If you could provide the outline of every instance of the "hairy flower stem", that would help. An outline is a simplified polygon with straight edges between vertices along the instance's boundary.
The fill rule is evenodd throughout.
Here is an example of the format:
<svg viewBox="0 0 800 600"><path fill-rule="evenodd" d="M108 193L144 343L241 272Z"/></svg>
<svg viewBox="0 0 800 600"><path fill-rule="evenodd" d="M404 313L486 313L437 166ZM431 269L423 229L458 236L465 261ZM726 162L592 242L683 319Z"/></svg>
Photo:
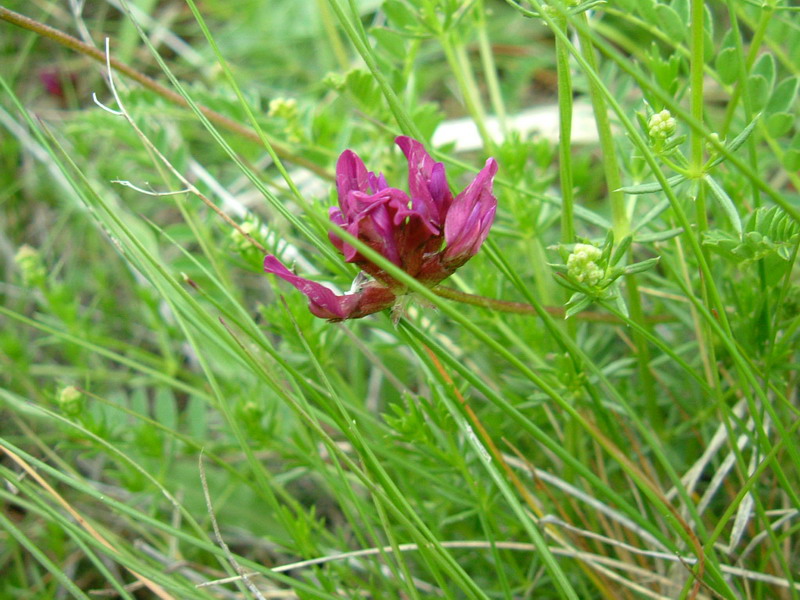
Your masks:
<svg viewBox="0 0 800 600"><path fill-rule="evenodd" d="M494 142L486 125L486 114L481 99L477 84L473 75L463 43L457 39L453 32L443 31L438 37L445 56L455 78L464 102L478 129L486 150L490 152L494 149Z"/></svg>
<svg viewBox="0 0 800 600"><path fill-rule="evenodd" d="M480 0L475 10L479 53L491 104L499 123L500 129L504 137L507 133L506 111L501 89L496 65L494 59L487 29L486 9L484 1Z"/></svg>
<svg viewBox="0 0 800 600"><path fill-rule="evenodd" d="M61 31L45 24L0 6L0 19L7 22L52 40L65 47L80 53L102 64L107 61L103 51ZM115 71L135 81L165 99L184 108L188 107L187 101L178 93L166 87L128 65L112 57L109 64ZM212 122L228 130L260 144L261 140L257 132L224 115L202 105L198 105L199 110ZM271 140L272 146L279 157L307 169L328 180L333 180L335 176L326 169L307 159L293 153L286 147Z"/></svg>
<svg viewBox="0 0 800 600"><path fill-rule="evenodd" d="M625 195L620 190L622 182L613 134L608 113L608 106L599 85L590 79L590 95L594 111L603 158L604 171L611 205L612 223L615 239L619 241L630 233L630 225L625 206ZM649 346L644 336L634 330L633 337L637 350L638 371L644 394L647 400L648 416L653 424L660 421L654 380L649 366L650 360ZM598 67L593 42L589 31L590 23L587 15L584 11L578 16L583 27L578 28L581 54L590 68L597 73ZM630 275L626 277L628 301L632 320L641 326L646 327L636 275ZM632 250L628 257L632 261Z"/></svg>
<svg viewBox="0 0 800 600"><path fill-rule="evenodd" d="M615 139L612 130L608 112L608 106L602 91L597 83L590 78L589 83L590 96L597 127L599 141L603 156L603 165L611 206L613 229L616 240L620 240L629 233L630 225L625 208L625 195L620 190L623 186L615 145ZM593 41L589 33L590 23L587 15L584 11L578 17L583 27L576 28L580 45L581 54L588 65L594 72L598 72L598 66Z"/></svg>
<svg viewBox="0 0 800 600"><path fill-rule="evenodd" d="M574 213L574 189L571 145L573 112L573 91L569 49L558 36L555 41L557 76L557 89L559 112L559 178L562 203L560 222L561 233L560 240L562 244L573 244L576 240ZM575 419L571 418L564 423L564 443L571 453L580 453L579 440L581 429ZM575 361L565 361L564 368L569 371L571 380L580 381L580 375ZM559 14L553 21L564 33L568 33L568 24L565 16ZM577 329L575 320L567 320L565 333L575 340ZM573 468L565 468L564 478L568 481L572 481L575 475ZM564 289L562 297L564 302L568 301L571 294L570 290Z"/></svg>
<svg viewBox="0 0 800 600"><path fill-rule="evenodd" d="M704 52L704 0L691 0L690 33L691 37L690 54L690 106L691 116L699 123L703 123L704 91L703 80L704 76L703 67L705 63ZM696 178L695 218L698 240L708 228L708 222L705 198L705 185L701 178L703 174L703 146L705 139L700 131L692 130L690 140L690 174ZM709 325L705 323L699 325L698 334L704 336L710 365L716 365L716 359L713 341L713 334ZM704 278L702 288L703 301L708 305L710 296L713 292L713 282ZM712 382L715 386L719 386L718 375L715 369L711 369ZM708 262L708 251L701 244L700 249L704 259Z"/></svg>
<svg viewBox="0 0 800 600"><path fill-rule="evenodd" d="M538 315L536 308L532 305L520 302L498 300L464 292L444 286L439 285L432 288L433 292L440 297L455 301L502 312L531 315ZM570 318L580 320L618 324L625 323L615 315L587 311L584 311ZM561 307L544 306L544 311L553 316L564 317L565 309ZM650 323L658 323L673 320L669 317L651 317L645 320Z"/></svg>
<svg viewBox="0 0 800 600"><path fill-rule="evenodd" d="M559 112L559 175L562 200L561 223L561 242L566 245L575 242L575 232L573 208L574 204L571 151L572 114L573 110L573 92L569 60L569 51L563 43L556 37L556 51L557 81ZM565 18L560 17L555 20L558 26L566 31L567 23Z"/></svg>

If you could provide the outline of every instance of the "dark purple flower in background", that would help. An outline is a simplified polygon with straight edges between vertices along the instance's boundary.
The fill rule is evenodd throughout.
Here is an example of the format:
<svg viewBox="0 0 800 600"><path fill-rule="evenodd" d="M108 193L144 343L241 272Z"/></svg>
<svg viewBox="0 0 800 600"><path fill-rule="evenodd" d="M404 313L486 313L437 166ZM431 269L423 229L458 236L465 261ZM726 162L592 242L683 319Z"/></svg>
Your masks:
<svg viewBox="0 0 800 600"><path fill-rule="evenodd" d="M475 255L486 238L494 219L497 202L492 192L493 178L497 171L497 162L491 157L472 182L454 198L449 188L443 163L434 162L420 142L401 135L396 141L408 160L410 197L406 192L388 186L383 176L368 171L360 158L350 150L344 151L337 162L336 177L339 205L330 209L331 221L428 287L438 284ZM347 261L355 264L374 279L349 294L339 296L320 284L296 276L271 255L265 258L265 271L275 274L293 285L309 298L311 313L332 320L358 318L391 307L399 296L407 292L407 288L361 254L337 235L331 232L330 239Z"/></svg>

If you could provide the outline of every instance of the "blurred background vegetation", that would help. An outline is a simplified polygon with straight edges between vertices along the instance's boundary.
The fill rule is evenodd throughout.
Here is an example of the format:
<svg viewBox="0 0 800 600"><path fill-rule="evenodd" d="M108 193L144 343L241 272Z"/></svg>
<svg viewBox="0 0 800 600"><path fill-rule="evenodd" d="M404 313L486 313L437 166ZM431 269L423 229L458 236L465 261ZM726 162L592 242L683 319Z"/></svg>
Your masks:
<svg viewBox="0 0 800 600"><path fill-rule="evenodd" d="M124 118L102 109L91 96L116 111L104 64L29 30L0 21L0 473L0 598L114 597L487 598L797 598L798 559L797 345L800 297L796 277L799 145L797 93L800 59L795 8L778 3L709 2L699 19L704 43L703 129L689 124L692 31L699 25L689 0L591 3L551 15L574 36L589 25L598 48L597 80L623 111L610 109L618 171L625 188L623 220L611 208L606 149L580 111L597 111L591 81L573 58L566 95L576 106L570 162L558 158L558 42L552 19L532 18L500 0L278 1L3 1L0 5L102 49L108 36L112 57L172 89L159 57L192 100L241 125L219 129L228 149L193 111L117 73L115 83L141 137ZM335 326L310 316L303 296L261 274L262 255L195 195L158 159L155 149L202 194L300 272L347 289L356 272L326 246L325 212L336 200L331 175L338 153L352 147L394 186L403 187L407 168L391 141L400 132L436 140L452 184L460 190L489 154L497 157L499 211L489 245L452 279L456 288L494 298L542 303L558 316L569 296L552 275L577 240L602 246L609 230L633 234L629 261L660 257L660 264L608 297L598 291L592 311L565 322L455 305L459 315L415 305L397 327L387 314ZM676 202L654 179L648 156L670 177L689 169L692 138L703 141L704 172L674 181ZM667 107L678 121L672 149L648 135L648 118ZM575 201L574 234L564 237L564 178ZM284 175L253 130L255 124L273 141L288 172ZM195 585L239 573L235 565L260 576L208 588ZM388 101L377 71L397 96L402 113ZM539 110L537 125L519 134L524 116ZM369 556L335 558L338 553L383 547ZM650 144L639 149L620 115ZM487 113L505 135L485 136ZM292 562L322 557L331 559L314 567ZM692 218L689 232L676 215L682 209ZM366 42L370 65L356 52Z"/></svg>

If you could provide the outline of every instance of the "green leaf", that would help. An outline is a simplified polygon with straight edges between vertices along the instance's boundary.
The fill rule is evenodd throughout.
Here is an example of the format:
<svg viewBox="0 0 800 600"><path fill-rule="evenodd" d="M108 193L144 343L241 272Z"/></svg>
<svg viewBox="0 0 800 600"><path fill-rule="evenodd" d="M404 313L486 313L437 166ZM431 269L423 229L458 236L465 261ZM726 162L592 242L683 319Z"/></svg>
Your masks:
<svg viewBox="0 0 800 600"><path fill-rule="evenodd" d="M770 115L775 113L788 112L795 103L797 97L800 81L797 76L791 76L782 80L775 89L765 109L766 114Z"/></svg>
<svg viewBox="0 0 800 600"><path fill-rule="evenodd" d="M800 226L779 207L766 208L762 207L753 212L748 219L744 233L738 236L716 229L703 233L703 244L734 262L743 264L757 260L770 259L770 277L780 277L778 272L787 268L794 246L800 233Z"/></svg>
<svg viewBox="0 0 800 600"><path fill-rule="evenodd" d="M755 116L753 120L729 143L725 145L728 152L733 153L741 147L750 135L755 127L760 114ZM722 155L719 155L710 162L708 166L710 168L722 162L726 158Z"/></svg>
<svg viewBox="0 0 800 600"><path fill-rule="evenodd" d="M641 244L664 241L674 238L683 233L683 228L674 228L663 231L639 235L637 234L634 238L634 242Z"/></svg>
<svg viewBox="0 0 800 600"><path fill-rule="evenodd" d="M406 37L396 31L384 28L376 27L371 30L371 34L377 42L378 46L384 50L395 59L402 61L406 59Z"/></svg>
<svg viewBox="0 0 800 600"><path fill-rule="evenodd" d="M772 54L766 53L761 55L755 64L748 79L748 89L751 99L753 110L757 111L762 110L767 103L772 92L775 82L775 61Z"/></svg>
<svg viewBox="0 0 800 600"><path fill-rule="evenodd" d="M721 50L718 54L715 61L715 67L723 83L730 85L734 83L738 78L739 68L739 56L736 47L728 47Z"/></svg>
<svg viewBox="0 0 800 600"><path fill-rule="evenodd" d="M602 246L602 252L600 257L596 263L602 267L606 267L608 265L612 250L614 247L614 236L613 229L609 229L605 239Z"/></svg>
<svg viewBox="0 0 800 600"><path fill-rule="evenodd" d="M779 137L784 135L790 131L796 119L794 114L787 112L779 112L768 116L765 122L769 134L774 137Z"/></svg>
<svg viewBox="0 0 800 600"><path fill-rule="evenodd" d="M169 388L160 388L156 394L154 405L154 417L159 423L169 429L175 429L177 422L177 410L174 396Z"/></svg>
<svg viewBox="0 0 800 600"><path fill-rule="evenodd" d="M764 76L756 74L757 75L751 75L748 79L748 92L751 99L752 109L756 111L762 110L768 101L771 90L768 80Z"/></svg>
<svg viewBox="0 0 800 600"><path fill-rule="evenodd" d="M620 313L626 317L630 317L629 313L628 308L621 294L617 291L615 294L613 299L617 309Z"/></svg>
<svg viewBox="0 0 800 600"><path fill-rule="evenodd" d="M653 193L663 190L660 182L652 182L650 183L621 187L618 191L631 195ZM676 175L667 179L667 183L672 187L680 183L687 178L683 175Z"/></svg>
<svg viewBox="0 0 800 600"><path fill-rule="evenodd" d="M775 75L776 71L775 60L772 54L768 53L764 53L758 59L752 69L751 76L761 76L766 80L768 87L771 90L775 82Z"/></svg>
<svg viewBox="0 0 800 600"><path fill-rule="evenodd" d="M190 433L196 439L205 440L208 433L208 423L206 405L202 399L195 397L190 397L186 406L185 416Z"/></svg>
<svg viewBox="0 0 800 600"><path fill-rule="evenodd" d="M431 138L438 125L443 121L445 115L440 109L439 104L430 103L426 103L413 108L411 112L412 117L415 123L426 140Z"/></svg>
<svg viewBox="0 0 800 600"><path fill-rule="evenodd" d="M710 27L706 25L703 32L704 39L703 46L703 58L706 63L710 64L714 58L715 53L714 49L713 26ZM706 4L705 8L707 16L708 7Z"/></svg>
<svg viewBox="0 0 800 600"><path fill-rule="evenodd" d="M593 299L582 292L578 292L572 296L567 304L565 314L565 320L579 313L588 307L592 303Z"/></svg>
<svg viewBox="0 0 800 600"><path fill-rule="evenodd" d="M624 257L631 245L633 239L631 235L626 235L623 239L614 250L613 254L609 263L612 266L617 264Z"/></svg>
<svg viewBox="0 0 800 600"><path fill-rule="evenodd" d="M648 117L644 112L640 111L635 111L635 117L641 130L647 135L648 129ZM651 56L658 51L654 44L651 50Z"/></svg>
<svg viewBox="0 0 800 600"><path fill-rule="evenodd" d="M653 24L658 23L658 16L656 11L657 7L655 0L640 0L637 4L637 11L643 16L645 20Z"/></svg>
<svg viewBox="0 0 800 600"><path fill-rule="evenodd" d="M690 20L690 11L689 0L672 0L670 6L675 12L679 18L683 23L688 24Z"/></svg>
<svg viewBox="0 0 800 600"><path fill-rule="evenodd" d="M686 35L688 29L686 23L682 21L678 13L670 6L659 4L656 8L659 26L670 38L673 42L678 43L683 41Z"/></svg>
<svg viewBox="0 0 800 600"><path fill-rule="evenodd" d="M734 262L740 262L741 258L734 253L734 249L738 247L741 243L741 238L727 231L716 229L711 229L702 233L702 244L712 250Z"/></svg>
<svg viewBox="0 0 800 600"><path fill-rule="evenodd" d="M625 267L625 274L628 275L643 272L649 270L653 268L657 265L660 260L660 257L654 257Z"/></svg>
<svg viewBox="0 0 800 600"><path fill-rule="evenodd" d="M786 169L790 171L796 171L800 170L800 150L796 149L790 149L786 151L783 157L783 164Z"/></svg>
<svg viewBox="0 0 800 600"><path fill-rule="evenodd" d="M381 93L374 80L368 72L360 69L355 69L346 74L345 85L347 90L360 107L368 113L372 113L380 103Z"/></svg>
<svg viewBox="0 0 800 600"><path fill-rule="evenodd" d="M410 31L418 31L420 18L403 2L399 0L387 0L383 5L382 9L386 16L389 23L398 28Z"/></svg>
<svg viewBox="0 0 800 600"><path fill-rule="evenodd" d="M744 143L752 132L754 128L757 121L759 115L756 116L726 147L730 152L734 152L740 148Z"/></svg>
<svg viewBox="0 0 800 600"><path fill-rule="evenodd" d="M705 175L704 180L708 185L710 191L728 217L737 232L741 234L742 228L741 220L732 200L725 190L709 175Z"/></svg>

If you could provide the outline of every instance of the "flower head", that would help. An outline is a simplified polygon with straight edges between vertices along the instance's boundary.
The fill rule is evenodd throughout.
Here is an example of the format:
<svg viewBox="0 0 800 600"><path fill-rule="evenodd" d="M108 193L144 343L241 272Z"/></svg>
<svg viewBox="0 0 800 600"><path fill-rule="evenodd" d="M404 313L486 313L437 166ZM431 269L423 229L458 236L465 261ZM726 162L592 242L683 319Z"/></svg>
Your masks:
<svg viewBox="0 0 800 600"><path fill-rule="evenodd" d="M69 416L76 416L80 414L85 404L85 399L80 390L71 385L64 388L59 392L57 400L62 411Z"/></svg>
<svg viewBox="0 0 800 600"><path fill-rule="evenodd" d="M600 282L605 274L605 270L596 262L600 260L603 252L598 248L589 244L577 243L574 247L573 252L569 255L567 263L568 270L568 274L580 283L584 283L589 286L593 286Z"/></svg>
<svg viewBox="0 0 800 600"><path fill-rule="evenodd" d="M419 141L401 135L395 140L408 161L410 194L388 185L384 177L368 171L363 162L353 151L346 150L337 161L336 178L339 206L330 208L329 215L332 222L425 285L435 286L475 255L486 238L494 218L497 202L492 192L493 178L497 171L497 162L490 158L475 179L454 198L447 182L444 165L433 160ZM338 235L332 233L328 236L347 261L356 264L373 279L350 294L338 296L324 286L294 275L273 256L265 258L265 271L275 274L292 284L309 298L311 312L319 317L335 320L359 318L392 306L398 296L407 292L406 287L365 257Z"/></svg>
<svg viewBox="0 0 800 600"><path fill-rule="evenodd" d="M664 140L672 136L675 132L677 128L676 120L672 116L669 110L665 109L652 115L648 122L648 133L652 140Z"/></svg>

